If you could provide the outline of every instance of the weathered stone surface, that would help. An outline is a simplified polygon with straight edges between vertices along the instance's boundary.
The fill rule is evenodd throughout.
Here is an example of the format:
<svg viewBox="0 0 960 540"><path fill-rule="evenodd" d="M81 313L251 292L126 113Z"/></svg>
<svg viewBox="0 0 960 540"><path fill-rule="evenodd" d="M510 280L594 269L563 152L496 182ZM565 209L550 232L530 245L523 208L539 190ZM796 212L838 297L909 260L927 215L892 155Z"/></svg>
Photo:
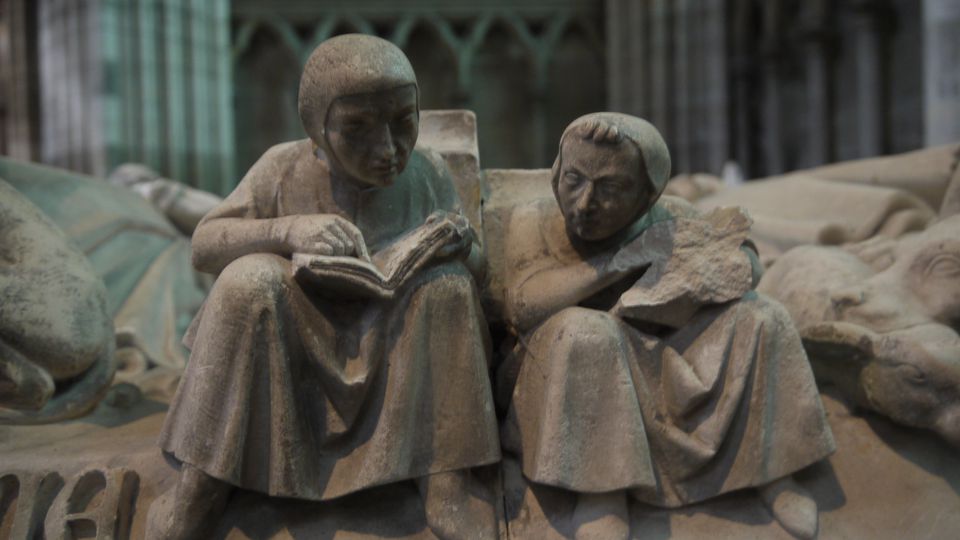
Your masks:
<svg viewBox="0 0 960 540"><path fill-rule="evenodd" d="M690 202L694 202L719 192L725 188L722 178L708 174L697 173L699 174L682 174L672 177L665 188L664 195L679 197Z"/></svg>
<svg viewBox="0 0 960 540"><path fill-rule="evenodd" d="M160 447L181 463L177 484L151 505L147 532L165 538L201 538L218 519L229 492L238 487L277 497L326 502L383 485L408 481L417 485L426 522L438 536L489 538L497 536L493 497L471 470L500 461L500 450L488 373L489 340L474 279L482 273L482 249L467 220L480 224L475 133L472 114L450 112L426 122L433 139L457 163L452 176L439 152L415 146L419 130L419 89L411 66L398 47L377 37L356 34L335 37L319 45L308 61L301 80L299 108L308 139L280 144L267 151L226 199L203 218L193 234L194 266L219 276L185 340L192 354L160 435ZM438 216L463 225L461 234L446 236L427 262L387 297L367 298L342 287L304 286L295 280L291 260L299 256L371 259L433 223ZM458 189L467 193L471 207L465 219Z"/></svg>
<svg viewBox="0 0 960 540"><path fill-rule="evenodd" d="M916 196L935 209L939 208L951 178L955 174L960 158L960 142L927 148L901 154L841 162L795 172L784 176L806 176L831 181L898 189Z"/></svg>
<svg viewBox="0 0 960 540"><path fill-rule="evenodd" d="M936 212L927 204L915 196L898 189L830 181L798 174L783 177L751 182L737 188L725 190L697 202L697 207L704 210L720 207L738 206L746 210L754 222L750 236L758 247L761 260L768 266L783 252L800 245L839 245L844 243L862 241L877 235L897 236L912 231L921 230L936 217Z"/></svg>
<svg viewBox="0 0 960 540"><path fill-rule="evenodd" d="M810 246L790 250L767 271L758 288L782 301L800 330L818 377L837 385L861 405L877 411L907 425L932 429L954 444L960 446L960 338L956 332L960 313L960 216L952 216L919 233L908 234L896 240L880 238L842 248Z"/></svg>
<svg viewBox="0 0 960 540"><path fill-rule="evenodd" d="M740 248L746 242L752 221L738 207L712 210L701 219L688 218L665 221L651 226L631 248L638 256L650 260L651 266L631 288L622 294L614 312L623 317L650 321L677 327L683 324L691 314L682 306L690 306L694 309L705 304L719 304L738 299L752 288L750 259ZM673 317L671 311L680 311Z"/></svg>
<svg viewBox="0 0 960 540"><path fill-rule="evenodd" d="M193 188L177 180L162 177L159 173L142 164L136 163L126 163L119 166L111 172L107 179L111 183L119 187L132 190L149 202L160 211L185 235L189 237L205 214L221 202L222 198L214 194Z"/></svg>
<svg viewBox="0 0 960 540"><path fill-rule="evenodd" d="M178 372L186 365L187 351L181 344L184 333L204 298L213 279L192 269L189 237L185 236L155 207L130 190L112 185L102 179L36 164L0 158L0 174L21 194L34 204L63 231L71 243L85 256L86 262L106 287L106 305L115 329L120 358L117 379L144 385L155 369ZM158 398L169 400L172 394L158 395Z"/></svg>
<svg viewBox="0 0 960 540"><path fill-rule="evenodd" d="M81 415L91 409L107 390L115 370L113 328L107 309L105 288L87 260L46 216L8 183L0 178L0 299L0 396L0 423L36 423L57 421Z"/></svg>
<svg viewBox="0 0 960 540"><path fill-rule="evenodd" d="M476 115L470 110L425 110L420 113L420 125L417 146L439 154L443 158L450 173L463 206L463 212L477 231L482 233L481 199L484 195L480 178L479 150L477 143L477 134Z"/></svg>
<svg viewBox="0 0 960 540"><path fill-rule="evenodd" d="M877 414L857 412L829 389L822 399L837 442L837 452L823 463L797 474L798 483L812 493L820 510L820 538L899 540L903 538L950 538L960 525L960 459L955 450L934 434L900 426ZM53 480L44 498L22 491L16 508L34 517L24 523L42 524L54 497L86 468L130 468L141 478L134 498L130 538L144 538L146 515L153 500L176 483L175 470L154 445L165 414L163 406L148 399L125 411L102 405L82 422L41 426L0 426L0 479L15 474L25 486L29 475ZM413 485L400 483L330 502L295 501L239 490L233 496L211 537L235 539L284 540L342 535L353 538L435 539L425 526L419 494ZM791 539L773 519L753 491L739 491L678 510L661 509L636 502L629 503L633 539L660 538ZM503 499L508 523L500 522L501 538L534 540L573 537L569 512L575 502L574 493L548 488L531 489L520 477L517 462L511 457L505 461ZM7 498L0 496L0 538L26 538L30 535L7 534L15 519Z"/></svg>
<svg viewBox="0 0 960 540"><path fill-rule="evenodd" d="M44 523L44 537L51 540L71 540L78 537L90 537L105 540L119 540L129 538L130 526L139 479L135 472L124 468L101 469L91 468L80 472L68 481L54 501L47 513Z"/></svg>
<svg viewBox="0 0 960 540"><path fill-rule="evenodd" d="M0 538L26 538L30 539L40 536L44 531L44 519L54 498L63 485L63 480L58 473L34 469L26 468L22 470L0 470Z"/></svg>
<svg viewBox="0 0 960 540"><path fill-rule="evenodd" d="M857 415L830 392L822 397L829 421L837 439L837 452L827 460L798 473L796 481L813 495L820 512L819 538L873 538L885 540L950 537L960 525L960 516L954 511L960 502L960 462L953 449L932 435L905 429L873 414ZM743 538L788 539L793 538L777 524L755 493L747 490L732 493L678 510L666 510L635 502L629 503L631 538L713 538L734 540ZM508 456L504 463L505 502L510 538L525 539L551 539L572 538L580 524L570 520L577 495L569 491L528 484L521 476L519 464Z"/></svg>
<svg viewBox="0 0 960 540"><path fill-rule="evenodd" d="M960 145L952 144L902 154L844 162L752 181L735 188L720 190L715 194L696 201L700 209L739 205L747 210L754 221L751 237L759 248L761 258L768 266L783 252L800 245L839 245L850 242L860 242L879 235L896 236L923 229L937 217L937 211L944 217L956 212L958 185Z"/></svg>
<svg viewBox="0 0 960 540"><path fill-rule="evenodd" d="M507 278L512 273L511 262L506 256L507 244L510 240L508 230L513 212L517 206L536 203L535 201L553 199L550 185L551 169L488 169L483 171L483 179L489 194L484 200L483 213L483 233L487 258L486 284L481 290L485 315L492 321L502 321L505 308Z"/></svg>
<svg viewBox="0 0 960 540"><path fill-rule="evenodd" d="M940 207L940 217L945 218L960 213L960 165L954 171L949 184L944 194L942 203Z"/></svg>
<svg viewBox="0 0 960 540"><path fill-rule="evenodd" d="M546 199L515 203L504 223L504 318L518 339L497 373L497 397L507 412L500 431L505 451L519 461L524 477L534 485L575 492L575 501L554 517L574 523L576 537L625 538L629 536L628 501L634 499L661 507L677 508L748 487L756 488L782 525L809 538L816 530L816 504L789 476L831 454L834 444L798 334L781 305L749 291L753 276L750 259L742 249L751 220L736 208L701 215L677 199L660 199L669 169L669 155L656 129L640 119L605 112L581 117L567 128L551 177L556 202Z"/></svg>

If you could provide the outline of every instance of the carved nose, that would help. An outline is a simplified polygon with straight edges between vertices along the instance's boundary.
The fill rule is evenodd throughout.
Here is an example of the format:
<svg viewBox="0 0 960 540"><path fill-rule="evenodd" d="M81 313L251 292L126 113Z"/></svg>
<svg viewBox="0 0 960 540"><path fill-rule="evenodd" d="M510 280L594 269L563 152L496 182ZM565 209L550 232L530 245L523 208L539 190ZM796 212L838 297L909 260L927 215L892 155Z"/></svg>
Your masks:
<svg viewBox="0 0 960 540"><path fill-rule="evenodd" d="M582 212L593 209L595 207L595 203L593 195L593 187L592 183L588 183L584 188L577 201L577 209Z"/></svg>
<svg viewBox="0 0 960 540"><path fill-rule="evenodd" d="M389 126L385 126L380 130L380 134L377 140L374 149L374 154L375 160L379 163L390 163L394 158L396 151L393 139L390 132Z"/></svg>

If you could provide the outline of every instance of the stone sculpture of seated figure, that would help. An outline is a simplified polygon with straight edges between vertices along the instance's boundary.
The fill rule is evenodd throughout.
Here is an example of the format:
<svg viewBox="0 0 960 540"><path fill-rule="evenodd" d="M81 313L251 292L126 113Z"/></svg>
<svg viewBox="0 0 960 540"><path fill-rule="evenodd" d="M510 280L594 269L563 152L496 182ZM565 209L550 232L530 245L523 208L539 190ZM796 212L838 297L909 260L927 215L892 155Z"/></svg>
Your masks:
<svg viewBox="0 0 960 540"><path fill-rule="evenodd" d="M596 113L579 118L564 131L552 178L557 203L522 206L511 217L506 250L515 273L507 279L507 319L519 334L518 345L500 368L497 382L513 388L501 435L505 451L517 454L527 481L577 492L578 502L573 517L578 537L625 538L629 533L627 496L660 507L678 507L739 489L755 487L774 516L790 533L811 538L817 530L817 505L790 475L830 454L835 446L800 339L783 307L750 290L750 264L737 243L725 246L706 239L694 250L698 235L680 238L681 224L703 224L692 208L657 201L669 176L669 153L656 128L641 119L614 113ZM719 280L699 293L652 307L645 316L621 311L628 293L666 267L651 291L667 283L682 288L700 280ZM714 295L727 281L743 284L733 299ZM671 266L680 258L690 259L700 253L700 269ZM744 237L750 222L739 210L729 208L726 215L742 218ZM735 260L735 272L725 274L725 260Z"/></svg>
<svg viewBox="0 0 960 540"><path fill-rule="evenodd" d="M500 461L500 449L488 375L489 341L473 276L480 252L471 232L441 248L433 263L412 276L390 299L362 299L341 291L310 288L293 279L291 256L296 253L362 257L386 247L439 212L456 220L460 202L439 157L413 149L418 135L418 88L413 70L403 53L389 42L372 36L344 35L322 42L308 60L301 82L298 109L309 139L277 145L265 153L231 194L200 223L193 236L194 265L219 276L186 339L193 346L189 363L161 433L161 448L182 462L178 484L154 503L147 525L153 536L172 538L202 537L201 529L214 523L233 485L275 496L324 501L383 484L413 479L421 492L428 526L442 538L491 538L498 534L494 506L476 493L483 491L470 469Z"/></svg>

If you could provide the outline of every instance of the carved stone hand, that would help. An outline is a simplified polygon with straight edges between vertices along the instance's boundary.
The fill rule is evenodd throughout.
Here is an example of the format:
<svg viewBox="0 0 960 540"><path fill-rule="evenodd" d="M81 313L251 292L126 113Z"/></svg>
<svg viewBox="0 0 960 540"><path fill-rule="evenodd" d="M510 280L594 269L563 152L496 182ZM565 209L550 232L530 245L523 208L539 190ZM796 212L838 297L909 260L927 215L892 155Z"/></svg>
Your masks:
<svg viewBox="0 0 960 540"><path fill-rule="evenodd" d="M356 226L340 216L328 214L290 216L283 238L284 245L292 253L304 253L341 256L355 255L363 259L370 259L367 250L362 234Z"/></svg>

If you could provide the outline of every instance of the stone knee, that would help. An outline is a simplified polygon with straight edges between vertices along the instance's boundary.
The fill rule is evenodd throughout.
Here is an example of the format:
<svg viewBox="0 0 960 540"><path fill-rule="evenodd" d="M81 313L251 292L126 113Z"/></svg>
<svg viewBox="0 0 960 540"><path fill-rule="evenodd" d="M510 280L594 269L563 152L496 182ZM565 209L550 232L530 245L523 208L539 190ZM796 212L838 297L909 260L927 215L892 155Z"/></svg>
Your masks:
<svg viewBox="0 0 960 540"><path fill-rule="evenodd" d="M418 301L426 301L435 306L434 302L441 304L449 311L460 313L467 311L477 311L479 304L478 294L472 276L463 264L458 261L454 261L433 267L413 277L408 286L410 291Z"/></svg>
<svg viewBox="0 0 960 540"><path fill-rule="evenodd" d="M263 302L274 303L294 285L289 261L273 254L252 254L238 258L225 267L211 290L208 302L217 303L225 303L238 309L247 311Z"/></svg>
<svg viewBox="0 0 960 540"><path fill-rule="evenodd" d="M588 361L601 360L611 357L620 356L629 341L620 328L621 322L617 317L603 311L579 307L568 307L553 315L534 331L529 341L530 350L534 355L545 354L550 350L553 356L559 353L569 357L581 358Z"/></svg>

